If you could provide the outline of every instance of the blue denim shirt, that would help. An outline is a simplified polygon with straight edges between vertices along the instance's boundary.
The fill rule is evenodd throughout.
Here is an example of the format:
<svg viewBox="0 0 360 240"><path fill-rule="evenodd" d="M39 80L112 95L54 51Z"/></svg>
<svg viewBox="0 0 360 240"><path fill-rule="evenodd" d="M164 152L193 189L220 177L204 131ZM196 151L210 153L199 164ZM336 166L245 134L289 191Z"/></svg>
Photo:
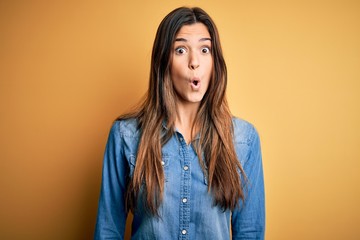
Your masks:
<svg viewBox="0 0 360 240"><path fill-rule="evenodd" d="M208 191L208 184L206 176L202 170L196 153L191 144L187 145L182 135L178 132L162 147L163 166L165 177L164 196L159 211L161 218L157 218L145 213L138 203L139 208L134 215L132 226L132 239L151 240L157 239L161 240L182 239L204 239L225 240L230 239L230 227L232 232L232 239L264 239L265 219L264 187L262 161L259 138L257 132L253 126L244 120L233 118L234 130L234 142L237 155L243 167L248 179L248 184L245 190L245 201L239 203L239 207L232 211L228 210L224 211L217 206L213 206L213 197ZM136 120L132 119L114 122L109 135L104 157L102 181L95 235L95 239L124 239L124 233L127 214L125 204L126 176L132 176L136 163L136 154L140 135Z"/></svg>

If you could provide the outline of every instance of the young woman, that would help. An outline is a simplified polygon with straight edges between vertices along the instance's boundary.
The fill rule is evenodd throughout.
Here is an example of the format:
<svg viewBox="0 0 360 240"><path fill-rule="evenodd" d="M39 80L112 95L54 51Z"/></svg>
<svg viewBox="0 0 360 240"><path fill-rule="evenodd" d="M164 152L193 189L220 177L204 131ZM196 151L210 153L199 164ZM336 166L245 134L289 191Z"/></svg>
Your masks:
<svg viewBox="0 0 360 240"><path fill-rule="evenodd" d="M256 131L252 125L231 115L225 96L227 80L227 72L216 27L209 15L200 8L186 8L182 7L174 10L165 17L158 28L152 52L149 88L145 99L138 109L132 113L122 116L114 123L110 132L104 158L102 183L95 234L95 239L123 239L127 215L129 210L134 214L132 225L132 239L217 239L260 239L264 238L265 217L263 172L259 138Z"/></svg>

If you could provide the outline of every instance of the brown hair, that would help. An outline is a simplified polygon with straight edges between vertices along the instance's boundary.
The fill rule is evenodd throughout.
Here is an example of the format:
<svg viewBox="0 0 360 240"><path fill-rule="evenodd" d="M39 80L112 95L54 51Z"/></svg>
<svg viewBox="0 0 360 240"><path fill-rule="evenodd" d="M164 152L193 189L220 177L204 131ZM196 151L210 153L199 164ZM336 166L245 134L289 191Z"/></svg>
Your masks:
<svg viewBox="0 0 360 240"><path fill-rule="evenodd" d="M236 154L233 141L233 132L232 117L227 102L225 94L227 82L227 71L220 44L218 30L209 15L203 9L181 7L172 11L163 19L158 28L155 39L152 52L149 88L144 100L140 106L133 112L120 117L118 119L137 118L141 134L134 173L128 184L126 197L127 209L135 210L140 191L144 194L143 200L147 210L152 214L158 216L158 208L162 200L164 187L164 174L161 162L161 148L174 133L174 127L176 112L175 92L170 78L171 54L174 41L177 33L183 25L188 25L200 22L206 26L210 34L212 43L211 53L213 58L213 70L208 89L201 102L192 130L197 126L201 134L201 140L193 142L203 170L208 177L208 189L213 195L215 205L219 205L223 210L235 208L239 199L244 199L240 174L245 177L244 172ZM163 122L166 122L168 132L161 134Z"/></svg>

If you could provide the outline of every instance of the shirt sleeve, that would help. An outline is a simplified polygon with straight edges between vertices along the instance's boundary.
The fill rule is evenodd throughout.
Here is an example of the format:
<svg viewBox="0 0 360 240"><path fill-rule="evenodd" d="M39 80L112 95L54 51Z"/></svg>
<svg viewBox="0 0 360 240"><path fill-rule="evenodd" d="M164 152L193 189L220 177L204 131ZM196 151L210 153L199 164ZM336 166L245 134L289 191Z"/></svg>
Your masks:
<svg viewBox="0 0 360 240"><path fill-rule="evenodd" d="M116 121L113 125L110 131L105 151L103 163L102 175L102 179L96 224L94 239L98 240L113 239L124 239L124 236L127 214L125 207L126 178L128 169L126 160L123 153L123 142L120 132L120 122Z"/></svg>
<svg viewBox="0 0 360 240"><path fill-rule="evenodd" d="M245 198L244 202L240 202L239 207L232 212L231 224L232 222L232 240L263 240L265 232L265 205L264 182L261 150L259 137L257 132L253 127L253 133L251 137L250 150L247 161L245 161L243 167L248 180L248 181L244 189Z"/></svg>

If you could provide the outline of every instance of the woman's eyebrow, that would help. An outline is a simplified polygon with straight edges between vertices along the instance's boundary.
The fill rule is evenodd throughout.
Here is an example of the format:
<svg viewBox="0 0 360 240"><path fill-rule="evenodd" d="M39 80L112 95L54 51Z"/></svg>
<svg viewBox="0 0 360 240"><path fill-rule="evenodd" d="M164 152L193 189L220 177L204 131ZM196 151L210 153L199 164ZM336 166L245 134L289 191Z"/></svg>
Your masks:
<svg viewBox="0 0 360 240"><path fill-rule="evenodd" d="M176 42L180 41L181 42L187 42L188 40L184 38L176 38L175 41ZM206 41L211 41L211 38L203 38L199 39L199 42Z"/></svg>
<svg viewBox="0 0 360 240"><path fill-rule="evenodd" d="M211 41L211 38L202 38L198 41Z"/></svg>

